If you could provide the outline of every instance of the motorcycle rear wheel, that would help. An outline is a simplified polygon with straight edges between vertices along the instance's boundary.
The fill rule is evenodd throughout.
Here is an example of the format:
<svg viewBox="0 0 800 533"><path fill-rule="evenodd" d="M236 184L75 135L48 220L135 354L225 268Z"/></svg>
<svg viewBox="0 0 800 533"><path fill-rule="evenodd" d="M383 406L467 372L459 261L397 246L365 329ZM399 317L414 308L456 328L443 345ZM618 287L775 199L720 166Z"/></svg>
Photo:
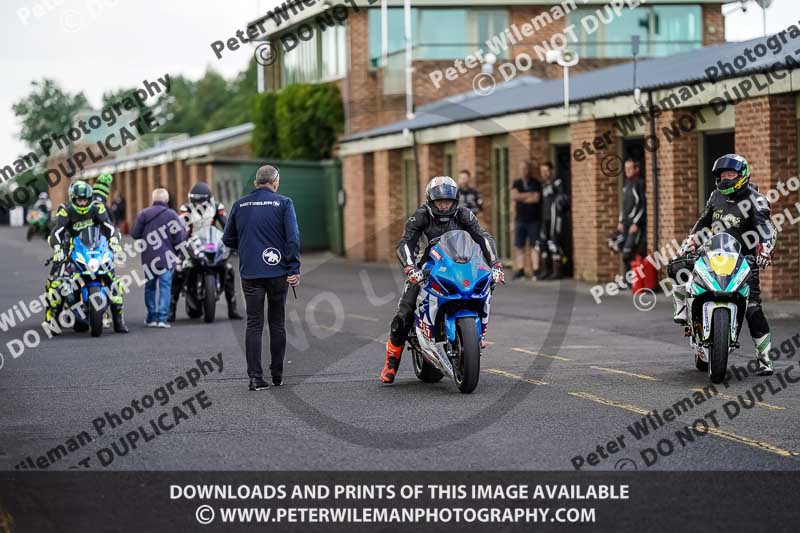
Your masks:
<svg viewBox="0 0 800 533"><path fill-rule="evenodd" d="M474 318L462 318L457 320L456 325L460 351L459 357L456 362L458 366L454 373L456 383L460 391L465 394L471 394L477 386L479 380L480 370L480 340L477 333L476 323Z"/></svg>
<svg viewBox="0 0 800 533"><path fill-rule="evenodd" d="M419 380L425 383L434 383L438 382L443 378L443 374L436 367L425 360L421 352L411 346L412 361L415 374Z"/></svg>

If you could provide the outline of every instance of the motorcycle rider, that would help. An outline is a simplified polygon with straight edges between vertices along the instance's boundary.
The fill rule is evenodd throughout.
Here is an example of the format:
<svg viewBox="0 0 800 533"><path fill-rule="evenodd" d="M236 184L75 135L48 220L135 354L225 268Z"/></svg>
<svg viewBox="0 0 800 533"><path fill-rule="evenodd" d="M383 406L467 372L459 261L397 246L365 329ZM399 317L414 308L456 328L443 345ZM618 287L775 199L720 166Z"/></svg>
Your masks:
<svg viewBox="0 0 800 533"><path fill-rule="evenodd" d="M58 294L56 275L61 265L65 261L71 245L72 238L78 235L85 228L98 226L108 240L110 248L115 255L123 252L119 240L119 235L115 227L111 222L104 204L92 200L93 192L92 187L84 181L78 180L71 184L68 191L69 203L60 205L56 212L54 225L48 241L53 248L53 267L46 283L46 289L51 295ZM110 303L114 332L119 333L129 333L124 320L123 288L112 270L110 275L112 281ZM51 321L60 303L60 294L56 299L53 295L48 301L50 307L46 313L46 319Z"/></svg>
<svg viewBox="0 0 800 533"><path fill-rule="evenodd" d="M224 205L215 201L209 187L206 183L200 182L193 186L188 195L188 201L179 208L178 214L187 227L187 240L211 226L216 225L220 230L224 230L227 220ZM237 310L234 270L230 262L226 260L224 290L227 302L229 319L241 321L242 317ZM175 270L171 292L171 303L168 321L172 323L175 319L177 303L186 279L186 272L180 266Z"/></svg>
<svg viewBox="0 0 800 533"><path fill-rule="evenodd" d="M108 210L109 216L113 224L115 222L113 214L108 208L108 202L110 193L110 189L113 182L113 176L108 173L101 173L98 177L95 183L92 187L93 191L93 200L102 204Z"/></svg>
<svg viewBox="0 0 800 533"><path fill-rule="evenodd" d="M646 245L645 237L646 212L645 182L640 176L640 163L629 157L624 164L624 170L626 178L623 188L623 202L618 221L617 232L623 235L624 241L622 252L626 272L630 270L630 264L635 255L645 255Z"/></svg>
<svg viewBox="0 0 800 533"><path fill-rule="evenodd" d="M457 230L466 230L481 248L488 264L492 266L492 282L497 283L504 283L502 263L497 259L495 242L493 238L480 224L475 214L465 207L458 207L459 189L454 180L446 175L432 178L426 189L426 202L415 211L406 223L404 233L397 246L397 254L407 280L404 287L404 291L398 303L398 311L391 324L390 333L386 348L386 361L379 377L383 383L392 383L396 375L407 336L413 325L413 313L424 276L419 268L425 261L429 252L428 243L447 232ZM482 319L484 325L481 340L481 349L485 348L485 335L488 322L488 312L489 300ZM422 237L426 239L418 249Z"/></svg>
<svg viewBox="0 0 800 533"><path fill-rule="evenodd" d="M47 235L47 226L49 222L50 214L52 208L52 204L46 191L39 194L37 201L31 206L28 215L28 222L29 226L27 232L27 239L31 240L34 234L43 229L45 235ZM31 222L31 213L38 212L40 218L34 223Z"/></svg>
<svg viewBox="0 0 800 533"><path fill-rule="evenodd" d="M563 181L557 177L543 185L542 198L542 222L539 245L542 250L540 263L545 264L544 271L548 271L546 261L550 261L551 270L538 279L548 279L557 280L563 278L564 249L566 230L567 216L570 206L569 197L564 191Z"/></svg>
<svg viewBox="0 0 800 533"><path fill-rule="evenodd" d="M679 254L683 255L696 249L699 244L698 231L723 224L726 231L740 243L744 255L755 256L756 268L752 268L747 280L751 291L745 316L755 347L759 375L765 376L773 374L773 366L769 354L771 343L770 328L761 306L759 275L759 270L770 265L777 236L777 232L771 221L769 202L750 181L751 172L749 164L745 158L737 154L727 154L716 160L711 173L716 177L716 189L712 193L703 212L684 243ZM681 284L674 293L676 311L674 320L685 325L688 316L685 304L686 286ZM743 237L758 235L758 242Z"/></svg>

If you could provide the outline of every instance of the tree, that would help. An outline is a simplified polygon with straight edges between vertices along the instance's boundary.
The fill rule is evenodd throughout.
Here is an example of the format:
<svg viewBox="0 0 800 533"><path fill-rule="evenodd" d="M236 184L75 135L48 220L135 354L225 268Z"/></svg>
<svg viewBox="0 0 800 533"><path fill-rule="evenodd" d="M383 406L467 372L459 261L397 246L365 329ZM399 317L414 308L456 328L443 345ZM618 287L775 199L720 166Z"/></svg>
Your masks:
<svg viewBox="0 0 800 533"><path fill-rule="evenodd" d="M250 122L254 96L258 95L257 86L257 64L254 58L250 62L248 68L240 73L234 81L230 83L228 91L231 96L224 104L211 115L206 124L205 131L213 131Z"/></svg>
<svg viewBox="0 0 800 533"><path fill-rule="evenodd" d="M39 140L49 136L54 133L62 134L72 128L76 114L82 110L89 107L87 99L83 93L71 94L66 92L53 80L44 78L40 81L33 81L31 85L32 89L30 93L13 104L12 109L15 115L21 122L20 138L34 151L39 151Z"/></svg>

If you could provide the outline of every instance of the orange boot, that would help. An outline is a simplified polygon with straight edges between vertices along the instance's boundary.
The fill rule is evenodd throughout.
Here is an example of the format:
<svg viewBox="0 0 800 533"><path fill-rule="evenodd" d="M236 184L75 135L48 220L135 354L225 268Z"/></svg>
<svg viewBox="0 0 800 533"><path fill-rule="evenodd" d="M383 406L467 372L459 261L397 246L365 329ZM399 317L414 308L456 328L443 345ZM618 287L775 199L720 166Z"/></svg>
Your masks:
<svg viewBox="0 0 800 533"><path fill-rule="evenodd" d="M388 384L393 383L397 370L399 366L403 349L402 345L398 347L392 344L392 342L388 339L386 347L386 360L380 376L381 382Z"/></svg>

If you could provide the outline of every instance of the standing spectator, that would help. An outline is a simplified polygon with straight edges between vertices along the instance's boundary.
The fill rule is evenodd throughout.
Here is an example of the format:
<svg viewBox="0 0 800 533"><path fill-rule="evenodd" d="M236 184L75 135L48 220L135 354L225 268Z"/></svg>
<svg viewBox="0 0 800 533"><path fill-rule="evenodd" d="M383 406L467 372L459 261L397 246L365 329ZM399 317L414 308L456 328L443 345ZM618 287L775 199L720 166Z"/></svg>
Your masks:
<svg viewBox="0 0 800 533"><path fill-rule="evenodd" d="M550 229L554 215L553 210L555 195L553 168L551 162L545 162L539 166L542 191L540 204L541 214L540 234L537 242L535 255L541 268L534 272L534 277L539 280L549 279L554 276L553 264L552 260L555 254L552 250L548 243L550 239Z"/></svg>
<svg viewBox="0 0 800 533"><path fill-rule="evenodd" d="M471 172L465 169L460 171L458 179L459 193L459 207L465 207L471 211L475 216L479 215L483 208L483 202L481 193L476 189L471 186Z"/></svg>
<svg viewBox="0 0 800 533"><path fill-rule="evenodd" d="M176 249L186 238L184 227L176 212L168 207L169 194L166 189L159 188L152 191L152 206L143 210L136 218L131 235L134 239L146 239L148 235L157 235L148 239L148 245L141 255L143 265L147 265L153 276L145 284L145 301L147 312L145 327L171 328L167 320L169 311L173 271L167 258L168 252L177 255ZM165 243L162 239L163 234L169 238ZM157 244L150 244L150 240L156 240Z"/></svg>
<svg viewBox="0 0 800 533"><path fill-rule="evenodd" d="M533 175L530 161L525 161L520 164L521 178L512 183L511 199L516 205L515 228L515 254L516 272L514 279L519 279L525 276L524 268L525 264L525 247L527 242L530 248L531 259L534 272L539 272L539 257L534 248L540 233L540 221L541 217L540 206L542 188L540 183Z"/></svg>
<svg viewBox="0 0 800 533"><path fill-rule="evenodd" d="M280 178L278 169L268 164L258 169L254 182L255 190L234 203L224 231L223 243L230 248L239 250L241 284L245 296L246 320L245 347L250 390L254 391L270 387L263 379L261 354L265 296L268 304L267 317L269 328L271 361L270 369L273 385L278 386L282 384L286 343L285 324L285 306L288 288L297 286L300 281L300 237L293 203L290 198L277 194Z"/></svg>
<svg viewBox="0 0 800 533"><path fill-rule="evenodd" d="M623 200L617 230L623 237L623 259L626 272L630 270L630 264L636 255L645 255L646 245L646 234L645 230L646 218L646 206L645 185L640 176L640 163L629 157L625 162L624 167L626 179L623 188Z"/></svg>
<svg viewBox="0 0 800 533"><path fill-rule="evenodd" d="M111 202L110 210L113 220L116 220L121 233L127 234L129 229L127 220L126 219L126 207L124 198L117 194Z"/></svg>
<svg viewBox="0 0 800 533"><path fill-rule="evenodd" d="M563 181L557 177L552 177L552 166L547 162L541 169L542 175L547 181L543 183L542 204L542 218L541 237L538 247L541 253L540 264L543 264L543 271L536 278L541 279L561 279L563 275L563 266L568 259L565 257L566 237L570 234L568 229L570 203L569 197L564 190Z"/></svg>

